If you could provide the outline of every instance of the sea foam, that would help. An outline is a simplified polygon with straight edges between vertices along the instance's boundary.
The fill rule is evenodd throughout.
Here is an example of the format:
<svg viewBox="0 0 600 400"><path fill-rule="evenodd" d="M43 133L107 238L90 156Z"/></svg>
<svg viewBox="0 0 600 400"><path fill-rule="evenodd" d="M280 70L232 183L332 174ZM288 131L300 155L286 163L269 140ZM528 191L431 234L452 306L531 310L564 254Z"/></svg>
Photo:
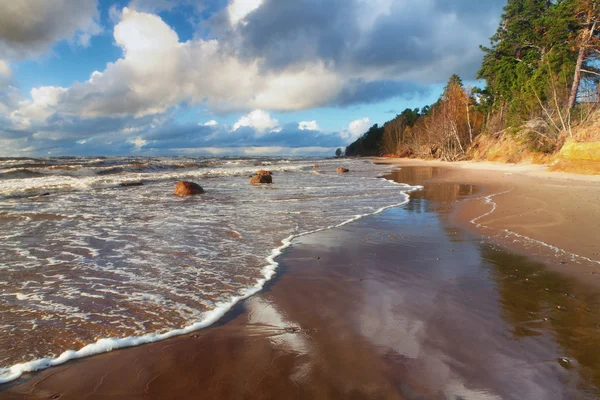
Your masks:
<svg viewBox="0 0 600 400"><path fill-rule="evenodd" d="M214 309L205 313L202 320L180 329L175 329L162 333L150 333L145 335L120 338L103 338L78 350L68 350L54 358L49 357L16 364L10 367L0 369L0 384L9 382L19 378L25 373L36 371L63 364L69 361L115 350L164 340L174 337L189 334L193 332L210 326L219 320L239 302L252 296L261 291L267 282L273 278L276 274L279 264L276 260L291 243L296 238L344 226L365 217L378 214L388 209L405 205L409 200L409 192L419 188L406 185L398 184L406 190L402 192L403 201L380 208L371 213L356 215L338 224L333 225L289 236L281 241L281 245L271 251L270 255L266 258L267 264L261 270L262 278L258 279L254 285L241 291L241 295L232 297L229 301L217 303Z"/></svg>

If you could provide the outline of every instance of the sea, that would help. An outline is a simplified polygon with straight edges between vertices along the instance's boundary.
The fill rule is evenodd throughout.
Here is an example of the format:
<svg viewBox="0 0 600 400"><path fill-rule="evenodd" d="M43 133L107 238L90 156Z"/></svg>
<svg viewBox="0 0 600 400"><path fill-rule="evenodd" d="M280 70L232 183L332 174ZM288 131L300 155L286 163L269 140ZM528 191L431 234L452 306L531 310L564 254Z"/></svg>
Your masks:
<svg viewBox="0 0 600 400"><path fill-rule="evenodd" d="M0 383L12 381L26 373L94 354L161 340L202 329L217 321L238 302L256 293L277 274L277 258L297 237L343 225L408 202L412 187L381 178L390 168L364 159L270 158L146 157L61 157L57 158L0 158L0 350ZM196 182L204 188L206 194L183 198L172 195L179 180ZM250 177L262 168L273 173L273 184L249 185ZM335 173L339 166L351 171L345 174Z"/></svg>

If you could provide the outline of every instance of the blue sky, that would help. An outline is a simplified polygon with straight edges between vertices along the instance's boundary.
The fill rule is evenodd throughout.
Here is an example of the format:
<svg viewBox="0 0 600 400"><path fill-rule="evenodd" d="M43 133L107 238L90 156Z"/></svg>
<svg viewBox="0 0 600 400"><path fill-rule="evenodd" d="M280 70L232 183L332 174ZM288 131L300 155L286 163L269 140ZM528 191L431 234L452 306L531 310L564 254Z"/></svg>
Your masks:
<svg viewBox="0 0 600 400"><path fill-rule="evenodd" d="M179 154L331 154L335 148L347 145L375 123L382 124L404 109L434 103L451 73L458 73L472 85L481 59L480 44L486 44L496 28L504 2L499 0L466 1L430 0L241 0L55 0L41 5L36 0L0 3L0 156L110 155L115 154L164 155Z"/></svg>

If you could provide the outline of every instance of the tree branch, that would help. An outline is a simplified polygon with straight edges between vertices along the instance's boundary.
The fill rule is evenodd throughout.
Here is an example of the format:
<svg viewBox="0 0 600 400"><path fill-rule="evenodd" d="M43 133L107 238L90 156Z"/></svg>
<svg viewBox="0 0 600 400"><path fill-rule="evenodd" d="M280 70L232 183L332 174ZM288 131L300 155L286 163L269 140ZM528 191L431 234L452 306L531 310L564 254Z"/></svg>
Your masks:
<svg viewBox="0 0 600 400"><path fill-rule="evenodd" d="M582 69L579 71L586 73L592 74L595 75L600 76L600 73L598 73L596 72L583 69Z"/></svg>

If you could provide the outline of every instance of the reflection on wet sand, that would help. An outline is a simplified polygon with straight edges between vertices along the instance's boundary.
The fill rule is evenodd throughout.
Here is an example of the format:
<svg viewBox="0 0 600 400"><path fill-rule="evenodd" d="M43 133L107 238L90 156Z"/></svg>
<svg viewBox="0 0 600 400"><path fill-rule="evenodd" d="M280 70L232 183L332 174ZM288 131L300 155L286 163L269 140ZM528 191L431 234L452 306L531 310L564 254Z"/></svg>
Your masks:
<svg viewBox="0 0 600 400"><path fill-rule="evenodd" d="M551 337L555 345L560 347L564 355L556 360L563 368L578 370L581 375L580 385L598 393L597 389L600 385L600 354L597 350L600 346L600 294L583 288L558 273L546 270L543 264L532 262L525 257L506 253L483 245L482 256L490 268L491 275L496 283L502 307L502 316L512 327L510 334L517 340L524 340L528 337Z"/></svg>
<svg viewBox="0 0 600 400"><path fill-rule="evenodd" d="M191 336L102 355L48 370L1 389L0 398L22 398L26 395L68 398L291 398L478 399L593 399L600 395L600 356L597 351L600 335L600 298L578 283L546 269L544 265L486 243L452 225L448 216L456 201L477 192L476 186L438 183L432 186L425 182L438 171L404 169L395 173L398 181L425 185L424 190L413 193L410 204L349 225L298 239L279 260L282 266L279 276L264 291L236 307L222 323Z"/></svg>

